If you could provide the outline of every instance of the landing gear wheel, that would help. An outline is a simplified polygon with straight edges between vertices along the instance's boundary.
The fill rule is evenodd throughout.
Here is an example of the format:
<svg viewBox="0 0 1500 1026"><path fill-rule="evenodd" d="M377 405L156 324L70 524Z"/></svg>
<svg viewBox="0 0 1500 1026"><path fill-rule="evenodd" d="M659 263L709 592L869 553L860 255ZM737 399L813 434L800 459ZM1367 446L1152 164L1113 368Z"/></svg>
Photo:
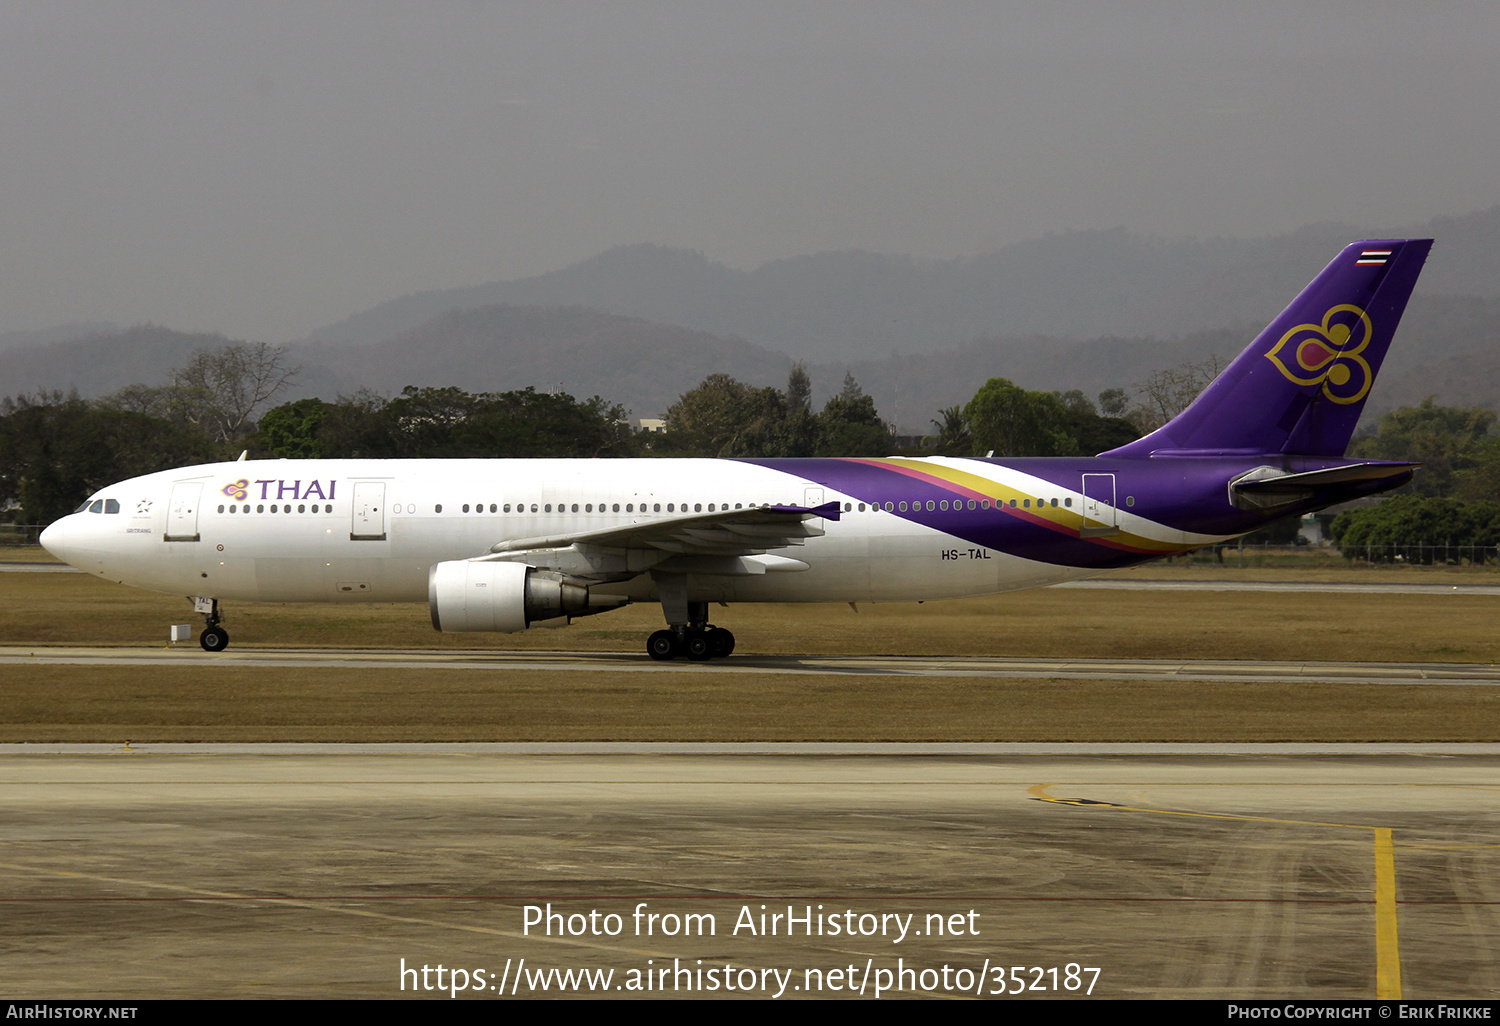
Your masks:
<svg viewBox="0 0 1500 1026"><path fill-rule="evenodd" d="M679 650L677 638L671 630L660 630L649 636L646 646L648 654L653 660L662 661L670 661L675 658Z"/></svg>
<svg viewBox="0 0 1500 1026"><path fill-rule="evenodd" d="M734 635L727 629L712 626L707 632L707 636L711 658L725 658L733 652L735 645Z"/></svg>
<svg viewBox="0 0 1500 1026"><path fill-rule="evenodd" d="M200 645L207 652L218 652L224 650L229 645L229 633L220 626L209 626L200 635Z"/></svg>
<svg viewBox="0 0 1500 1026"><path fill-rule="evenodd" d="M695 661L708 661L712 656L712 647L707 632L695 632L688 637L685 647L688 658Z"/></svg>

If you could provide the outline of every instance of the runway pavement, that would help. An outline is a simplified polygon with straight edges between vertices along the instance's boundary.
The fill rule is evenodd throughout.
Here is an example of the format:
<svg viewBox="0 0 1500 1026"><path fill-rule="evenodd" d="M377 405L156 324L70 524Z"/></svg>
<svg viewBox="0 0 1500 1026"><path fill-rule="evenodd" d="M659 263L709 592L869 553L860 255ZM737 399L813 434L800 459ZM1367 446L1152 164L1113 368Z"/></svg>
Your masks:
<svg viewBox="0 0 1500 1026"><path fill-rule="evenodd" d="M1274 681L1468 685L1493 686L1500 684L1500 667L1490 664L1415 663L1340 663L1213 660L1075 660L981 657L842 656L785 656L741 655L703 663L675 660L670 667L707 673L848 674L856 675L1099 680L1167 680L1232 683ZM209 654L193 643L161 648L49 647L0 646L0 665L153 666L329 667L469 671L564 671L659 672L664 666L637 652L530 652L239 648Z"/></svg>
<svg viewBox="0 0 1500 1026"><path fill-rule="evenodd" d="M516 754L487 746L185 746L0 753L0 991L31 997L395 997L492 999L602 990L613 996L847 996L990 996L1025 986L1024 997L1123 997L1490 998L1500 986L1500 781L1494 749L1416 746L1416 754L1307 754L1293 746L1241 746L1182 754L1181 747L1130 746L1127 754L1092 754L1071 746L969 746L965 753L887 755L891 745L786 754L721 754L745 749L587 754L556 745Z"/></svg>

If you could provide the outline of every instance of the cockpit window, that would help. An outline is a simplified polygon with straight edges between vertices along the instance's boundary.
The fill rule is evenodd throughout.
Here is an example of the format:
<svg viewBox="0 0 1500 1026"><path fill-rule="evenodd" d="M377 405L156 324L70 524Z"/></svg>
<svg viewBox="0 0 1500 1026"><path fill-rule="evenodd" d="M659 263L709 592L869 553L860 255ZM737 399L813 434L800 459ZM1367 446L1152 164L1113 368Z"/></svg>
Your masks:
<svg viewBox="0 0 1500 1026"><path fill-rule="evenodd" d="M107 514L118 514L120 511L120 506L117 500L107 498L104 502L104 512Z"/></svg>
<svg viewBox="0 0 1500 1026"><path fill-rule="evenodd" d="M94 500L88 507L88 511L92 513L101 513L103 510L103 500Z"/></svg>
<svg viewBox="0 0 1500 1026"><path fill-rule="evenodd" d="M87 511L90 505L90 500L84 500L74 512L77 513L81 513Z"/></svg>

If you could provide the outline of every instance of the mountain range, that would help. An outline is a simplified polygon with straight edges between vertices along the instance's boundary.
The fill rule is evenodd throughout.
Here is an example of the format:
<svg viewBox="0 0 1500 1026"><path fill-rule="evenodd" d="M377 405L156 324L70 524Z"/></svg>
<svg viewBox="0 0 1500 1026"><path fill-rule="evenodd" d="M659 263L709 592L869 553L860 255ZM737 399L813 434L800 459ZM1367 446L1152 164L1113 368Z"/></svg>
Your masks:
<svg viewBox="0 0 1500 1026"><path fill-rule="evenodd" d="M534 386L619 401L641 416L657 415L710 372L724 371L751 383L783 385L793 359L806 361L819 397L837 391L851 371L887 418L911 433L926 428L939 409L965 402L988 377L1002 376L1036 389L1130 389L1156 370L1236 353L1346 242L1359 237L1429 235L1438 240L1371 403L1371 414L1436 393L1445 402L1500 406L1500 224L1500 206L1486 211L1383 233L1334 224L1313 225L1285 235L1249 240L1166 241L1117 230L1054 235L975 257L938 261L856 252L826 253L769 263L751 271L734 270L692 251L645 245L618 247L561 271L521 280L408 295L344 319L288 347L301 369L294 394L331 396L365 387L388 394L405 385L458 385L474 392ZM65 388L96 396L135 382L160 383L196 349L225 344L223 336L98 324L0 336L0 391Z"/></svg>

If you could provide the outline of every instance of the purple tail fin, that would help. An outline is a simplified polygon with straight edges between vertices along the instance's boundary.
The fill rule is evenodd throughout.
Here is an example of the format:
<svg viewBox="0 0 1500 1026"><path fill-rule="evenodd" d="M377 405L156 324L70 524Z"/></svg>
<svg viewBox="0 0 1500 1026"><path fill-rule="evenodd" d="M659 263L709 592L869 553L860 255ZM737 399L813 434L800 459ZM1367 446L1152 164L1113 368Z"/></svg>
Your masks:
<svg viewBox="0 0 1500 1026"><path fill-rule="evenodd" d="M1155 455L1264 454L1277 453L1342 457L1431 245L1432 239L1360 241L1346 247L1186 410L1164 426L1141 439L1101 455L1137 458Z"/></svg>

